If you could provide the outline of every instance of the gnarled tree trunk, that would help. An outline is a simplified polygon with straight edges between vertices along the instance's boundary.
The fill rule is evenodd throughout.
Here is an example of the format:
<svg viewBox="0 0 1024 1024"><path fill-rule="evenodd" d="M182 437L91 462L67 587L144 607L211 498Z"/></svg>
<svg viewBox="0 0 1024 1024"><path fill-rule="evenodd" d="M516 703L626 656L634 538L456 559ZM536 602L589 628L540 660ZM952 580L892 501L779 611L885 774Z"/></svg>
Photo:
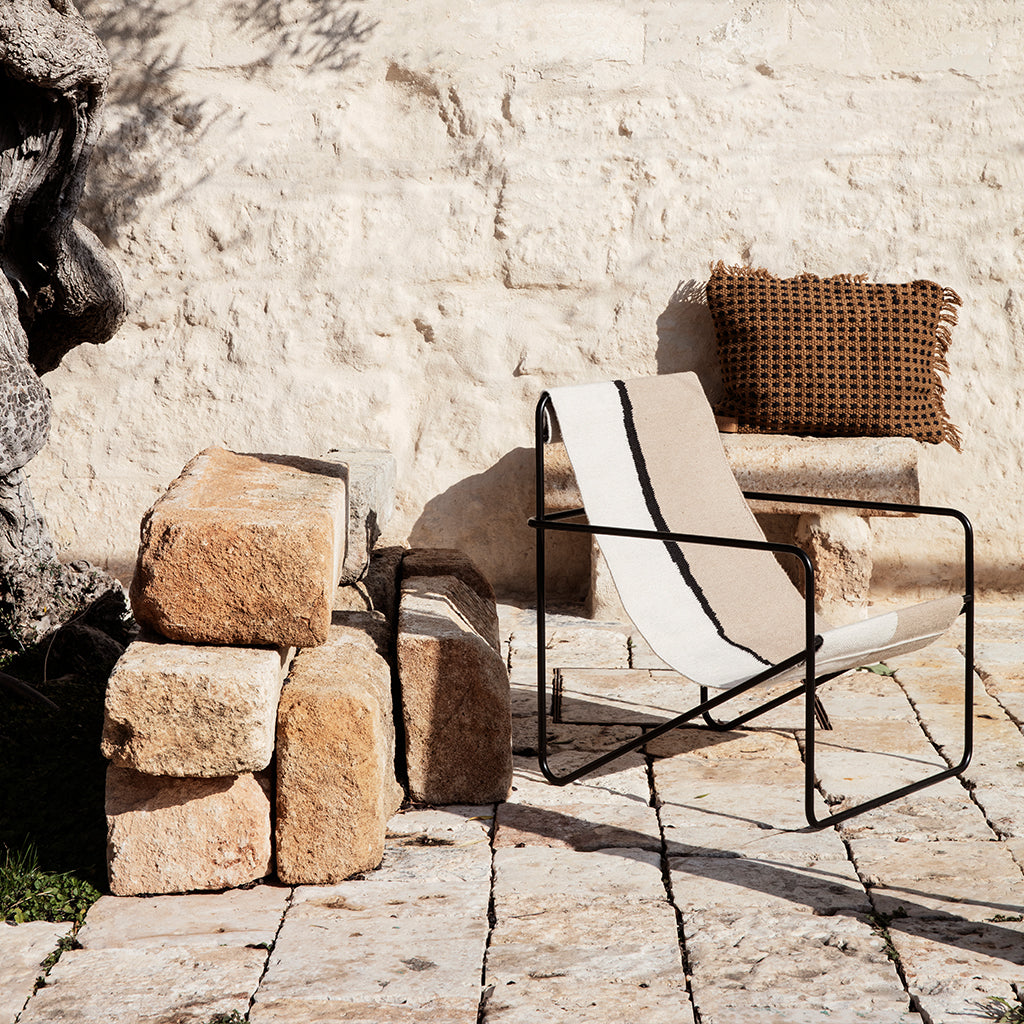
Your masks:
<svg viewBox="0 0 1024 1024"><path fill-rule="evenodd" d="M118 269L92 233L74 220L85 183L89 157L97 138L110 63L103 46L69 0L1 0L0 5L0 495L0 627L19 643L30 642L62 622L84 603L116 585L103 572L80 562L68 567L58 562L49 532L35 508L22 469L47 441L51 399L39 376L58 366L64 355L78 344L107 342L123 321L127 305Z"/></svg>

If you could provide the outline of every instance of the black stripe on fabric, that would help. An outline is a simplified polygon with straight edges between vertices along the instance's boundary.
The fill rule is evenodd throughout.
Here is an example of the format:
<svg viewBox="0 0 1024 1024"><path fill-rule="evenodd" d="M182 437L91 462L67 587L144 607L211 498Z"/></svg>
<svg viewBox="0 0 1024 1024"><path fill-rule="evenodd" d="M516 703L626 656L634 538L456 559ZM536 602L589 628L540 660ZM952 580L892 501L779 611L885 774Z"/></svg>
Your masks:
<svg viewBox="0 0 1024 1024"><path fill-rule="evenodd" d="M669 533L669 527L661 511L649 474L643 452L640 445L635 423L632 404L625 383L615 379L614 384L618 392L623 413L624 428L642 493L656 530ZM687 586L692 590L705 614L712 623L721 639L728 644L748 654L766 666L774 664L753 650L727 636L723 626L695 577L679 545L674 542L665 541L664 546Z"/></svg>

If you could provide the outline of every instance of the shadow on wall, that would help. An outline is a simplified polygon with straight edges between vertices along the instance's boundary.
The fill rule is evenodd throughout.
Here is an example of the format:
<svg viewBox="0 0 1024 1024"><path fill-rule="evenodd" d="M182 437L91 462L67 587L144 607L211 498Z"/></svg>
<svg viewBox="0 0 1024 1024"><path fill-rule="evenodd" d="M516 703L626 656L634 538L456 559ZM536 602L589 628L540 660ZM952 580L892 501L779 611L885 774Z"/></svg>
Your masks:
<svg viewBox="0 0 1024 1024"><path fill-rule="evenodd" d="M472 559L491 584L499 598L533 597L535 581L535 534L526 522L535 510L534 485L534 449L517 447L499 460L493 467L456 483L428 502L409 535L412 546L458 548ZM589 585L589 539L583 535L549 535L546 552L549 595L553 601L582 602Z"/></svg>
<svg viewBox="0 0 1024 1024"><path fill-rule="evenodd" d="M535 537L526 520L534 513L534 453L532 448L515 448L490 469L460 481L429 501L409 536L413 546L458 547L473 559L501 597L533 597L535 584ZM691 280L679 284L656 321L657 339L656 367L659 374L686 371L696 372L712 398L720 388L713 328L704 296L704 283ZM590 542L586 536L550 533L547 546L548 584L551 599L566 602L583 600L589 588Z"/></svg>
<svg viewBox="0 0 1024 1024"><path fill-rule="evenodd" d="M656 356L657 372L663 374L690 371L696 372L710 401L715 402L721 395L721 377L718 365L714 327L707 304L704 283L691 279L679 283L669 300L667 307L657 318L656 326L658 341Z"/></svg>
<svg viewBox="0 0 1024 1024"><path fill-rule="evenodd" d="M167 167L180 164L180 152L194 147L214 124L225 119L225 108L213 112L208 101L190 96L177 85L183 65L180 45L172 44L174 27L186 13L198 20L203 18L202 0L140 0L114 6L92 0L78 0L78 9L108 50L113 66L108 86L106 126L91 159L89 184L79 210L80 219L108 245L114 244L120 231L137 219L142 201L162 190ZM236 6L234 21L253 41L249 60L240 71L253 78L262 70L284 62L306 73L315 71L344 72L357 62L361 48L378 25L362 15L363 0L257 0ZM168 199L179 202L208 176L199 172L191 181L178 182L178 191ZM235 113L235 120L241 124L243 113ZM152 39L166 40L154 48Z"/></svg>

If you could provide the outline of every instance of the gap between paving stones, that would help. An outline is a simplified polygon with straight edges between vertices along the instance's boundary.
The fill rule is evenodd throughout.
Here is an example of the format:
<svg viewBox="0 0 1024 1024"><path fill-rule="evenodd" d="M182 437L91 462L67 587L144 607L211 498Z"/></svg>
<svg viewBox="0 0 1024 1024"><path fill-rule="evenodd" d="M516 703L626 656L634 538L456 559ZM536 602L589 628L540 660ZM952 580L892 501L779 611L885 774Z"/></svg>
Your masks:
<svg viewBox="0 0 1024 1024"><path fill-rule="evenodd" d="M909 984L902 972L902 965L899 959L901 946L904 950L904 959L909 948L905 942L901 941L895 946L889 941L889 951L893 959L901 969L900 982L909 1003L911 996L911 991L916 988L913 994L914 1005L921 1009L927 1020L941 1020L945 1012L941 999L937 1002L935 996L937 992L952 1001L957 993L957 985L951 982L945 985L935 984L933 978L927 991L922 988L918 974L911 973L912 980ZM960 802L969 806L978 817L976 826L972 821L972 827L980 829L968 838L990 842L996 838L991 827L992 823L979 813L980 805L977 800L972 798L977 789L977 785L972 786L970 779L966 785L954 780L944 785L955 792L957 788L961 794ZM645 655L641 645L629 644L629 664L633 667L658 668L657 664ZM914 726L923 741L921 716L909 693L902 693L901 697L903 702L903 709L910 714ZM965 1000L969 996L984 997L983 984L972 989L968 980L961 980L959 993ZM1014 995L997 978L989 976L989 995ZM857 855L846 841L842 845L844 855L852 864L856 864ZM873 918L880 923L885 924L887 919L872 907ZM930 742L926 744L927 749L945 751L937 744ZM1012 934L1004 934L1003 938L1010 942L1021 937ZM962 680L963 664L961 659L957 671L958 679ZM1020 882L1019 871L1013 878L1016 883ZM1014 965L1012 969L1020 973L1020 965ZM900 836L895 841L905 840L907 836ZM920 1019L915 1012L911 1019ZM908 821L908 826L913 826L916 822ZM935 840L937 836L930 835L926 837ZM1014 741L1019 741L1020 737L1016 736ZM864 890L864 895L868 896L868 891ZM684 932L686 918L684 913ZM947 652L954 655L957 651ZM949 809L940 807L940 811Z"/></svg>
<svg viewBox="0 0 1024 1024"><path fill-rule="evenodd" d="M703 746L685 729L675 747L638 754L635 786L628 767L564 789L523 783L521 803L535 810L537 827L561 834L536 835L521 849L528 820L505 819L518 796L494 808L411 810L393 818L384 869L334 887L288 889L263 949L191 951L192 961L243 965L254 983L235 1007L255 1024L307 1021L441 1021L445 1024L546 1024L549 1020L627 1024L642 1006L644 1023L746 1024L749 1019L800 1024L831 1010L832 1019L938 1024L959 1020L973 1005L995 996L1013 1000L1024 971L1024 921L1019 920L1023 845L996 839L977 802L941 792L931 808L896 807L873 812L865 828L852 823L814 835L761 826L786 822L787 803L799 810L798 793L769 780L757 789L754 809L726 802L737 778L800 770L801 758L793 724L777 721L772 727ZM349 991L342 1018L337 1000L303 997L284 955L301 931L319 937L316 900L333 897L362 905L361 920L372 921L375 906L408 922L404 940L378 953L378 973L385 955L420 966L423 946L459 934L459 921L473 921L473 937L459 947L465 955L408 976L393 978L394 992L427 992L431 970L453 970L467 999L428 999L417 1007L382 1000L372 991ZM574 978L530 978L532 921L508 916L515 898L501 872L517 863L547 865L528 893L577 944L580 961L562 965ZM84 948L62 954L47 986L29 1000L21 1024L52 1020L60 985L85 984L89 961L114 963L101 938L105 901L99 902L82 930ZM413 927L421 907L387 911L388 895L422 882L444 863L437 894L469 896L461 917L435 913L422 927ZM902 667L907 683L865 679L858 686L879 684L878 721L919 720L914 680L939 692L933 676ZM612 893L553 915L549 874L559 865L592 884L608 877ZM623 667L650 668L639 646L566 619L578 643ZM520 628L501 631L515 688L532 688L530 646ZM320 947L308 968L338 975L343 985L366 979L365 951L337 952L327 966ZM652 885L647 902L614 895L614 879L632 871ZM145 979L181 968L180 956L168 950L146 954ZM604 958L602 930L621 918L628 921L612 962ZM570 749L588 731L598 745L615 728L560 725ZM669 979L659 927L669 913L676 975ZM655 828L637 828L615 815L630 807L647 807ZM77 1003L75 1020L108 1024L133 1018L91 1016L89 1006ZM708 814L705 795L717 784L725 817ZM640 990L619 974L649 970L661 963ZM516 1000L493 989L518 970ZM453 827L462 829L455 847L430 845ZM655 960L644 960L644 934L658 935ZM352 912L324 907L337 931ZM961 857L974 889L948 867ZM128 950L124 962L142 978L142 960ZM532 711L525 696L512 712L525 720ZM526 779L531 761L519 759L516 779ZM208 990L202 1012L221 1005ZM196 897L156 897L196 906ZM471 818L496 812L484 829ZM180 1018L205 1024L211 1013Z"/></svg>

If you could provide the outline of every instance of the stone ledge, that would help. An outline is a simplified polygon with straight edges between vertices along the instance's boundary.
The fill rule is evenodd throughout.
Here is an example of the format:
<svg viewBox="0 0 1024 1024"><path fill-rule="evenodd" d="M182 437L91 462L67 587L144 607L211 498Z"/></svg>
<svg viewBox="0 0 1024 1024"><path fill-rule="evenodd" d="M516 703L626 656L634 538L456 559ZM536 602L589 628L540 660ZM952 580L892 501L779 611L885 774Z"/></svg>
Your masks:
<svg viewBox="0 0 1024 1024"><path fill-rule="evenodd" d="M908 437L860 438L829 438L726 433L720 434L727 459L742 490L913 504L920 503L919 459L920 443ZM546 500L549 511L561 511L582 506L582 500L564 444L549 444L545 450ZM753 507L756 512L802 515L821 511L819 506L784 503L758 502ZM870 516L890 514L872 511L859 514Z"/></svg>
<svg viewBox="0 0 1024 1024"><path fill-rule="evenodd" d="M921 443L907 437L799 437L783 435L723 434L722 439L727 458L741 488L779 493L913 504L920 504L919 458ZM820 512L819 506L769 502L757 502L752 504L756 513L805 514ZM890 515L873 510L856 513L865 516Z"/></svg>

